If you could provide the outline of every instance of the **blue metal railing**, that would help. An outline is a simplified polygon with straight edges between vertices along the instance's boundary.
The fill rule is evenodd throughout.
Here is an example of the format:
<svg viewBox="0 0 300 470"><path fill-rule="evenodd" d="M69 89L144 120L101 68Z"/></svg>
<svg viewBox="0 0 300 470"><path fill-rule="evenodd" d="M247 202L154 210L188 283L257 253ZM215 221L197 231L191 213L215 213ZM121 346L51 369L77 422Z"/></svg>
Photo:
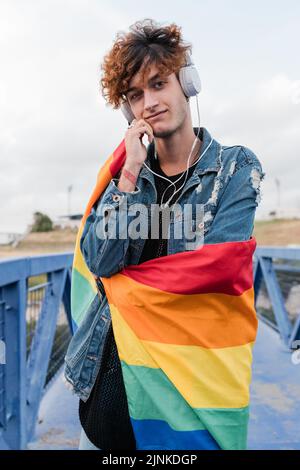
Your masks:
<svg viewBox="0 0 300 470"><path fill-rule="evenodd" d="M271 326L278 331L284 343L289 349L293 350L298 347L300 338L300 312L299 303L297 314L291 317L286 306L286 298L291 286L291 278L300 285L300 248L272 247L257 247L254 258L254 282L256 309L259 317ZM270 316L265 312L261 312L258 303L259 294L263 287L267 296L268 296L272 311ZM286 281L287 275L289 278L287 283Z"/></svg>
<svg viewBox="0 0 300 470"><path fill-rule="evenodd" d="M72 333L70 305L71 271L73 258L72 253L38 256L0 261L0 340L5 347L5 363L0 364L0 448L19 449L24 449L33 435L41 399L48 385L63 363L65 352ZM40 283L36 276L41 277L45 281ZM31 286L33 280L37 285Z"/></svg>
<svg viewBox="0 0 300 470"><path fill-rule="evenodd" d="M23 449L32 438L41 399L47 388L63 362L65 351L72 332L70 305L71 273L73 253L66 253L0 261L0 339L6 347L6 364L0 364L0 448ZM292 279L300 285L300 248L281 248L257 247L254 257L254 284L257 313L260 318L278 331L287 348L294 349L294 343L300 340L300 313L292 318L285 304L285 298ZM259 301L262 294L268 297L271 309L261 310ZM32 284L33 277L45 275ZM65 322L61 321L61 317L65 317Z"/></svg>

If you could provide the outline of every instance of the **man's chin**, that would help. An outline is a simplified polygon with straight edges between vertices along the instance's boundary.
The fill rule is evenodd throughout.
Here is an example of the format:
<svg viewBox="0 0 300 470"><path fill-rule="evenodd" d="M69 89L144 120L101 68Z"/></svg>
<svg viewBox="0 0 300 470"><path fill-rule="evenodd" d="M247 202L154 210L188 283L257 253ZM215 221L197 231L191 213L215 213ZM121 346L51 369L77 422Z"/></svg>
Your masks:
<svg viewBox="0 0 300 470"><path fill-rule="evenodd" d="M171 128L170 126L164 125L156 125L158 126L153 126L153 134L155 138L166 138L172 136L176 130L176 129Z"/></svg>

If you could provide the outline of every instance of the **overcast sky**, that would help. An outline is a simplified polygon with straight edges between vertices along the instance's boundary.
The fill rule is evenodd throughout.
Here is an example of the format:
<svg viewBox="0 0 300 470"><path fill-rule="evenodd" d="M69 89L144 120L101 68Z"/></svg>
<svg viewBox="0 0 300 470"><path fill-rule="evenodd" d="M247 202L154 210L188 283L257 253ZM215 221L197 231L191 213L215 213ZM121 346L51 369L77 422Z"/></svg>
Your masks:
<svg viewBox="0 0 300 470"><path fill-rule="evenodd" d="M23 231L30 222L34 211L42 211L54 218L68 212L67 186L72 185L71 212L83 212L96 180L98 169L123 138L128 125L121 112L106 106L99 90L100 65L105 54L112 46L118 31L126 31L135 21L150 17L162 23L174 22L181 26L184 39L192 43L193 60L200 73L203 90L199 96L201 123L223 145L241 144L250 147L260 159L266 175L262 190L262 200L256 215L259 219L277 206L276 177L280 183L280 207L300 211L300 72L299 55L300 33L300 2L296 0L279 1L269 0L248 2L239 0L160 1L48 0L0 0L0 232ZM193 125L198 126L196 98L191 98Z"/></svg>

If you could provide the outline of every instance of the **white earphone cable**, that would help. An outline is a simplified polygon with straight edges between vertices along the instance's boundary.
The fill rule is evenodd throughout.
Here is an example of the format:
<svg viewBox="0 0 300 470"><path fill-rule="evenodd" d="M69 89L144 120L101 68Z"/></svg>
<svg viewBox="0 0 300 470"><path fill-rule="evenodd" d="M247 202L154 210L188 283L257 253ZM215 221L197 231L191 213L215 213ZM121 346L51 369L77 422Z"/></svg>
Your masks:
<svg viewBox="0 0 300 470"><path fill-rule="evenodd" d="M193 143L192 148L187 161L187 167L184 173L182 173L178 179L174 181L172 181L165 177L155 172L143 161L143 165L152 173L165 180L171 184L164 190L160 203L160 207L163 208L169 207L169 203L177 192L185 185L188 174L189 166L189 162L193 151L197 141L197 139L200 133L200 116L198 100L198 96L196 95L197 108L198 120L198 132ZM163 206L162 202L164 195L168 188L173 185L175 188L175 190L172 195ZM193 166L201 159L210 147L213 141L213 137L204 151L193 164ZM182 177L185 172L185 179L183 184L176 190L176 188L175 183L179 181ZM179 199L180 195L173 204L174 205L177 201Z"/></svg>

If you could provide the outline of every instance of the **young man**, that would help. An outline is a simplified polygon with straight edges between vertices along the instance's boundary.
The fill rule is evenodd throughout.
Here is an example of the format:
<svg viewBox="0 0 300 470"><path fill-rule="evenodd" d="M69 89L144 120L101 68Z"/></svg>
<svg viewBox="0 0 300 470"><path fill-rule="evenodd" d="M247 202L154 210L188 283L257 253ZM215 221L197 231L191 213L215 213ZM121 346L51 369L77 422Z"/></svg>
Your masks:
<svg viewBox="0 0 300 470"><path fill-rule="evenodd" d="M189 99L184 93L179 78L179 71L185 64L186 52L190 47L183 44L179 27L173 24L163 27L150 20L134 24L129 33L119 37L105 59L103 66L104 74L102 80L103 96L117 109L125 100L134 117L125 134L126 160L117 178L112 179L95 205L86 221L80 244L87 265L91 272L100 277L109 277L129 265L136 265L151 259L193 249L189 236L184 232L180 238L175 236L176 230L186 216L184 210L189 205L192 209L190 220L193 232L201 234L194 249L199 246L199 239L205 244L250 239L253 229L255 211L259 201L260 182L264 175L259 161L252 151L242 146L224 146L217 142L204 127L193 127ZM120 362L112 328L110 313L104 290L99 280L99 288L103 295L102 300L96 299L70 343L66 359L65 377L80 398L79 414L82 427L80 449L136 449L136 444L130 420ZM151 237L148 214L143 219L143 229L147 224L148 237L99 237L99 225L107 223L112 212L120 216L126 202L128 208L136 204L148 208L153 204L169 203L160 213L158 237ZM203 208L203 217L200 222L194 209L199 205ZM148 137L150 145L146 148L141 140L145 133ZM133 220L129 210L127 220L127 228ZM117 219L117 229L120 223Z"/></svg>

